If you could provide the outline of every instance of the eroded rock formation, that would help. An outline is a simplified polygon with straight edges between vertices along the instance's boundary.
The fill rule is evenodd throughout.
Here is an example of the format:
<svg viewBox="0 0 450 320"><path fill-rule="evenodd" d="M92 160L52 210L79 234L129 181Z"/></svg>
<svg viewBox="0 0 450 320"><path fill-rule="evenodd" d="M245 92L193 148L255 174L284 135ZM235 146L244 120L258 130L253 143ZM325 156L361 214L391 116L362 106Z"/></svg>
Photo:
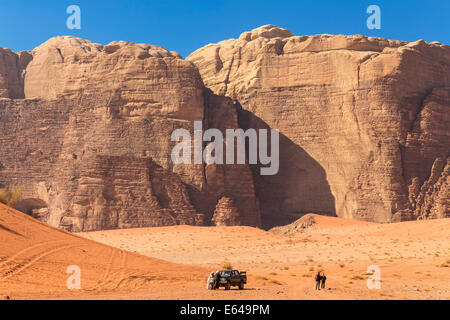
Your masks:
<svg viewBox="0 0 450 320"><path fill-rule="evenodd" d="M269 25L244 33L239 37L201 48L184 60L176 53L151 45L116 41L105 46L72 37L55 37L30 52L15 53L7 49L0 49L0 185L21 187L25 197L24 210L55 226L74 231L181 224L210 225L219 198L231 198L239 215L239 224L268 227L288 223L309 212L377 222L449 217L450 89L450 46L420 41L412 43L360 36L327 35L297 36L285 29ZM280 170L276 176L260 176L258 165L215 165L193 164L173 165L170 152L175 144L170 138L173 130L183 128L192 133L194 120L202 121L204 129L271 128L280 130Z"/></svg>
<svg viewBox="0 0 450 320"><path fill-rule="evenodd" d="M299 233L304 233L310 228L316 225L316 221L313 214L306 214L299 219L295 221L290 224L273 228L269 231L279 234L287 236L293 235Z"/></svg>
<svg viewBox="0 0 450 320"><path fill-rule="evenodd" d="M84 231L115 228L186 224L202 225L210 223L215 205L220 197L230 195L242 206L242 223L257 226L261 224L255 197L251 169L246 165L205 167L201 164L174 165L171 160L171 151L176 142L171 142L171 134L175 129L184 128L193 133L193 120L203 121L205 129L211 121L216 128L232 125L237 128L237 110L230 98L216 97L205 88L196 68L177 54L159 47L122 42L116 42L103 46L72 37L57 37L51 39L28 54L31 58L23 66L23 70L14 69L21 57L9 51L3 52L5 65L14 65L3 73L2 94L5 98L0 100L0 145L2 152L0 160L0 184L21 186L26 200L39 199L47 203L49 212L45 221L72 231ZM20 82L12 75L20 75L24 85L20 88ZM237 186L235 182L247 178ZM21 91L25 98L19 100Z"/></svg>
<svg viewBox="0 0 450 320"><path fill-rule="evenodd" d="M308 212L312 212L369 221L386 222L429 216L440 217L450 216L448 204L448 180L444 169L440 179L432 165L438 158L448 159L450 148L450 47L437 43L428 43L421 40L411 43L355 35L351 36L335 35L295 36L287 30L269 25L242 34L239 38L208 45L191 54L187 59L197 66L204 82L214 93L232 98L240 103L239 122L243 128L274 128L280 130L280 173L275 176L262 176L255 174L257 196L260 202L263 224L270 226L290 221Z"/></svg>
<svg viewBox="0 0 450 320"><path fill-rule="evenodd" d="M223 197L218 201L212 220L213 224L217 226L236 226L240 225L240 214L233 201L233 200L227 197Z"/></svg>

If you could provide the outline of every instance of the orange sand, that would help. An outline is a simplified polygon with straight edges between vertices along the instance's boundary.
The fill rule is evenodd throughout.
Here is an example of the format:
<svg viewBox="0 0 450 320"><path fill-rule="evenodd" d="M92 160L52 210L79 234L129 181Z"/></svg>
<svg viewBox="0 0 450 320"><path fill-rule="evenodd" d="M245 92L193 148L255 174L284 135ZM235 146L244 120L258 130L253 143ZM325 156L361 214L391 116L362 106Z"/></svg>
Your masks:
<svg viewBox="0 0 450 320"><path fill-rule="evenodd" d="M317 224L303 233L288 237L249 227L197 227L183 226L103 231L74 235L55 229L0 204L0 297L7 295L14 299L244 299L450 299L450 219L408 222L384 225L335 218L315 216ZM237 268L249 272L249 282L245 290L209 291L204 288L209 271L217 270L226 258ZM382 290L369 290L366 286L366 267L376 264L381 268ZM66 286L67 275L66 268L70 265L78 265L81 269L81 290L69 290ZM327 290L314 291L313 276L318 269L324 269L327 276Z"/></svg>

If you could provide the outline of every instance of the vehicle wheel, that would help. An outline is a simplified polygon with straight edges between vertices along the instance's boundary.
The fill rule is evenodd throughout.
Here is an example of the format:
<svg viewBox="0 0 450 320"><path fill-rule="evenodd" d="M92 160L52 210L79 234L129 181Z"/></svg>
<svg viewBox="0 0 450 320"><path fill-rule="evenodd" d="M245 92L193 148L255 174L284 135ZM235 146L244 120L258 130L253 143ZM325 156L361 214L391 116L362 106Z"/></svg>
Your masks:
<svg viewBox="0 0 450 320"><path fill-rule="evenodd" d="M230 290L231 285L229 284L231 283L227 283L225 286L225 290Z"/></svg>
<svg viewBox="0 0 450 320"><path fill-rule="evenodd" d="M243 290L244 288L244 284L245 283L241 282L239 284L239 290Z"/></svg>

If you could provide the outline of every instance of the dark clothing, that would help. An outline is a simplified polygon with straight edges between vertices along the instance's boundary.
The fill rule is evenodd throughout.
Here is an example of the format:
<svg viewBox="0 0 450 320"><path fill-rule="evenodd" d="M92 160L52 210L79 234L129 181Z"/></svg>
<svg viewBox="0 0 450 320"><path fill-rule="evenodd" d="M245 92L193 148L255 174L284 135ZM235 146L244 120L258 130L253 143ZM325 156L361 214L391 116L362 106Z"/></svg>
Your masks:
<svg viewBox="0 0 450 320"><path fill-rule="evenodd" d="M218 289L220 284L219 281L220 277L220 273L218 271L216 274L215 272L214 279L214 289Z"/></svg>
<svg viewBox="0 0 450 320"><path fill-rule="evenodd" d="M325 275L320 278L322 278L321 281L321 288L325 288L326 276Z"/></svg>
<svg viewBox="0 0 450 320"><path fill-rule="evenodd" d="M315 277L316 285L315 290L320 290L320 285L322 278L322 277L319 272L318 275L317 273Z"/></svg>
<svg viewBox="0 0 450 320"><path fill-rule="evenodd" d="M320 281L316 281L316 285L315 290L320 290Z"/></svg>

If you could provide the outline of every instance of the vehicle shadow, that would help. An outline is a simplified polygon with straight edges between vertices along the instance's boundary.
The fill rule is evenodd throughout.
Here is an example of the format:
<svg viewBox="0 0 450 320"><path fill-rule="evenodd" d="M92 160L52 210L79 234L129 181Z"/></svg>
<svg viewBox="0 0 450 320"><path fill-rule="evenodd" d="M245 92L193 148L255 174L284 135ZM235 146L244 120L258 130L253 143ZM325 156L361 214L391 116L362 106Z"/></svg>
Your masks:
<svg viewBox="0 0 450 320"><path fill-rule="evenodd" d="M216 289L213 291L221 291L225 292L234 291L232 292L239 291L256 291L261 289L258 288L243 288L245 289L231 288L230 290L226 290L223 288L219 288L221 289Z"/></svg>

